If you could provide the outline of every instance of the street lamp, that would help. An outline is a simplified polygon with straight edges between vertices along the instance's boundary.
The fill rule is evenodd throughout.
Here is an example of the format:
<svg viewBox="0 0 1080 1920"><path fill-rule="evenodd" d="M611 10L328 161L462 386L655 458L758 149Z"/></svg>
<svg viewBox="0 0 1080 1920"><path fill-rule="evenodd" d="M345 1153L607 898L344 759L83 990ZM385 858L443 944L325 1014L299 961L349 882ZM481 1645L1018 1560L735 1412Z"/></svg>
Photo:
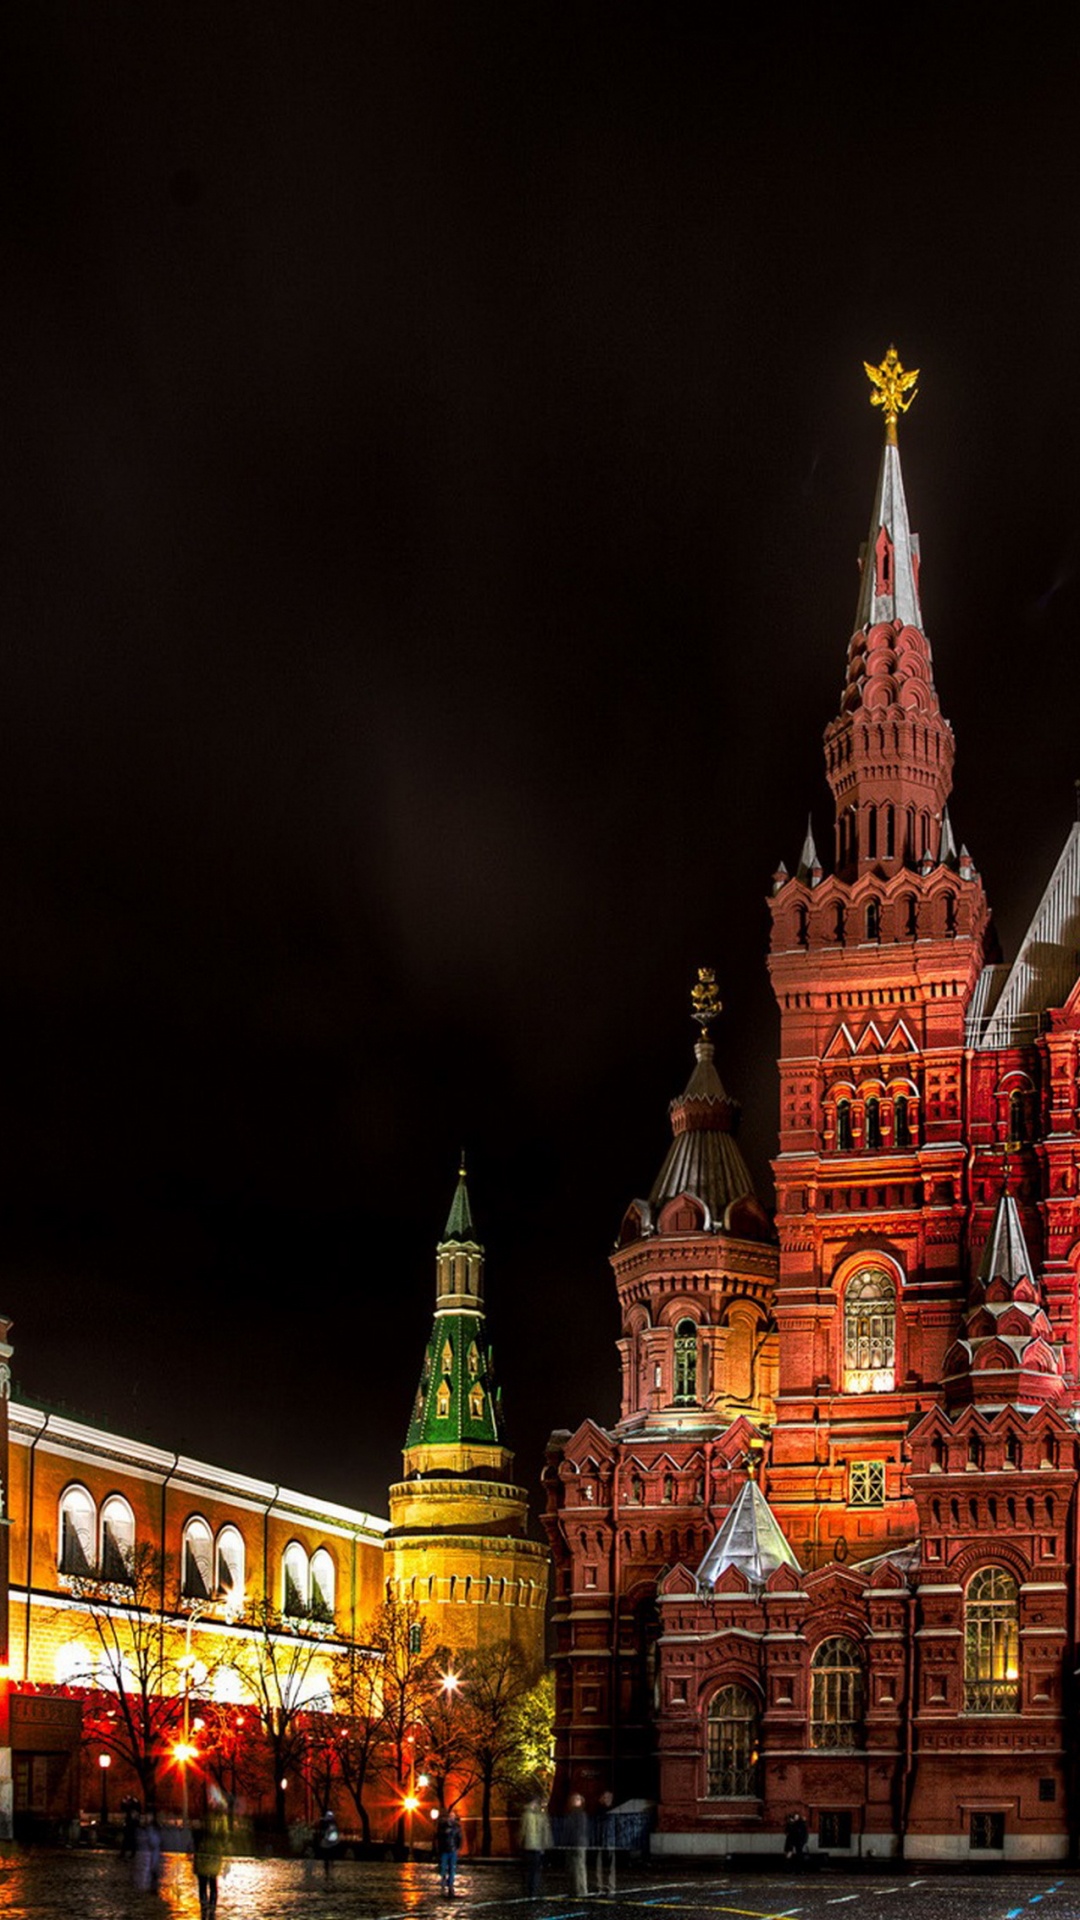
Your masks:
<svg viewBox="0 0 1080 1920"><path fill-rule="evenodd" d="M101 1827L103 1834L109 1822L107 1784L108 1780L108 1770L111 1764L111 1756L103 1751L99 1756L99 1766L101 1773Z"/></svg>
<svg viewBox="0 0 1080 1920"><path fill-rule="evenodd" d="M185 1627L185 1654L178 1663L184 1675L182 1741L174 1746L174 1756L181 1767L182 1797L182 1824L186 1830L189 1821L188 1767L198 1753L190 1739L190 1696L191 1674L194 1663L191 1647L192 1628L197 1621L202 1618L205 1608L204 1604L197 1604L188 1611Z"/></svg>

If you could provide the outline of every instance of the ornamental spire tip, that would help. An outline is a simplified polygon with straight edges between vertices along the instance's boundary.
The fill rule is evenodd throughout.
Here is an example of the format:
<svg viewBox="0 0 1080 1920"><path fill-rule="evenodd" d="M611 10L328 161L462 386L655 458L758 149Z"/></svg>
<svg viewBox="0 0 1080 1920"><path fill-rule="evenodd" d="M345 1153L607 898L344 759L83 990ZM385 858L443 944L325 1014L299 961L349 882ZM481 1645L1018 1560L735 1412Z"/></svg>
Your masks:
<svg viewBox="0 0 1080 1920"><path fill-rule="evenodd" d="M870 393L870 404L883 409L886 428L886 443L895 445L897 441L896 426L899 415L907 412L917 392L918 369L907 371L903 368L894 345L890 345L881 365L876 367L864 360L864 368L874 390Z"/></svg>
<svg viewBox="0 0 1080 1920"><path fill-rule="evenodd" d="M701 1040L705 1039L711 1024L720 1014L722 1007L714 968L699 968L696 982L691 991L692 1017L701 1029Z"/></svg>

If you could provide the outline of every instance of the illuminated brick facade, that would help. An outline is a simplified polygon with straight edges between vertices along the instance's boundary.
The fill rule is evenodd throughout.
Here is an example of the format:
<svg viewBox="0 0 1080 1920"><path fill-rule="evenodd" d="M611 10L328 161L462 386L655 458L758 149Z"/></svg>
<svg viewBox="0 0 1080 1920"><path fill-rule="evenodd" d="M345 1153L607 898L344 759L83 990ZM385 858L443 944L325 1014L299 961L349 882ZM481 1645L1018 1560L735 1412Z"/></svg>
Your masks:
<svg viewBox="0 0 1080 1920"><path fill-rule="evenodd" d="M709 1160L683 1156L659 1206L634 1203L614 1260L623 1318L623 1410L619 1426L551 1437L547 1518L555 1556L560 1784L656 1795L660 1852L776 1852L790 1813L806 1816L815 1848L932 1860L1067 1858L1078 1752L1074 1722L1078 1635L1077 1265L1080 1247L1080 828L1074 828L1015 963L998 964L981 878L948 821L954 738L938 704L919 600L919 544L909 528L895 432L898 367L892 355L874 375L891 408L839 713L824 735L836 830L829 873L809 832L796 870L773 877L770 967L781 1017L776 1233L745 1241L750 1183L721 1210L708 1192ZM747 1345L722 1334L741 1311L758 1329ZM722 1124L716 1086L708 1125Z"/></svg>

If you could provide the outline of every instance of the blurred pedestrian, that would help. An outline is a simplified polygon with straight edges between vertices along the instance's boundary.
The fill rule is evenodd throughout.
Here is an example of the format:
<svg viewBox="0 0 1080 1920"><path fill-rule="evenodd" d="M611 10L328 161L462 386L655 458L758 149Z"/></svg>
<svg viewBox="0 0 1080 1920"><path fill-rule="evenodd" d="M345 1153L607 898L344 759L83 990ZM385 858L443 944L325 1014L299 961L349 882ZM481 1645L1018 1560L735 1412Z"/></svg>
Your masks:
<svg viewBox="0 0 1080 1920"><path fill-rule="evenodd" d="M519 1837L522 1856L525 1890L527 1897L534 1898L540 1895L545 1854L551 1849L552 1841L551 1823L542 1798L537 1794L525 1807L522 1814Z"/></svg>
<svg viewBox="0 0 1080 1920"><path fill-rule="evenodd" d="M570 1796L565 1824L570 1890L573 1897L582 1897L588 1894L587 1871L587 1852L589 1837L589 1825L583 1797L579 1792Z"/></svg>
<svg viewBox="0 0 1080 1920"><path fill-rule="evenodd" d="M596 1889L598 1893L614 1895L616 1891L616 1858L617 1818L614 1811L614 1795L608 1790L601 1795L596 1820Z"/></svg>
<svg viewBox="0 0 1080 1920"><path fill-rule="evenodd" d="M785 1857L797 1867L803 1863L808 1840L808 1828L805 1818L799 1812L791 1812L786 1821L784 1848Z"/></svg>
<svg viewBox="0 0 1080 1920"><path fill-rule="evenodd" d="M435 1842L438 1859L441 1890L449 1897L454 1897L457 1859L462 1843L462 1829L457 1813L452 1808L448 1810L440 1805L435 1832Z"/></svg>
<svg viewBox="0 0 1080 1920"><path fill-rule="evenodd" d="M207 1809L204 1818L194 1826L192 1864L197 1881L202 1920L208 1920L216 1913L218 1894L218 1881L226 1869L226 1856L228 1845L227 1803L221 1790L214 1782L207 1788Z"/></svg>
<svg viewBox="0 0 1080 1920"><path fill-rule="evenodd" d="M155 1811L143 1814L135 1836L134 1863L134 1882L137 1890L155 1893L159 1890L162 1868L162 1836Z"/></svg>
<svg viewBox="0 0 1080 1920"><path fill-rule="evenodd" d="M328 1882L331 1876L331 1868L339 1843L339 1834L335 1816L328 1806L324 1811L315 1829L314 1842L316 1856L323 1858L324 1876Z"/></svg>

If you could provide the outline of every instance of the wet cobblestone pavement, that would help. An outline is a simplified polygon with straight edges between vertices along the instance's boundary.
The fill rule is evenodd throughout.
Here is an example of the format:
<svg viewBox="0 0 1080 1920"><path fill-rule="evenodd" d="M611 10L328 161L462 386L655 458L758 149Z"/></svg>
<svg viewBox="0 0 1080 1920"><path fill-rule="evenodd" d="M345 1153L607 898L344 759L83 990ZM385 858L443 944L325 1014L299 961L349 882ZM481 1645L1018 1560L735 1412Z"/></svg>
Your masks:
<svg viewBox="0 0 1080 1920"><path fill-rule="evenodd" d="M863 1874L834 1868L801 1874L717 1872L709 1867L674 1869L666 1862L627 1871L616 1896L573 1897L559 1868L551 1870L540 1899L525 1900L514 1864L461 1864L456 1901L443 1898L430 1862L402 1865L346 1861L336 1863L328 1885L315 1863L239 1858L221 1883L218 1911L221 1920L449 1920L464 1909L487 1920L554 1920L671 1920L680 1913L692 1920L847 1920L941 1920L1080 1920L1080 1875L1058 1869L1008 1874ZM42 1850L0 1854L0 1915L5 1920L198 1920L197 1892L188 1856L169 1856L158 1896L135 1891L128 1866L112 1854L68 1854Z"/></svg>

